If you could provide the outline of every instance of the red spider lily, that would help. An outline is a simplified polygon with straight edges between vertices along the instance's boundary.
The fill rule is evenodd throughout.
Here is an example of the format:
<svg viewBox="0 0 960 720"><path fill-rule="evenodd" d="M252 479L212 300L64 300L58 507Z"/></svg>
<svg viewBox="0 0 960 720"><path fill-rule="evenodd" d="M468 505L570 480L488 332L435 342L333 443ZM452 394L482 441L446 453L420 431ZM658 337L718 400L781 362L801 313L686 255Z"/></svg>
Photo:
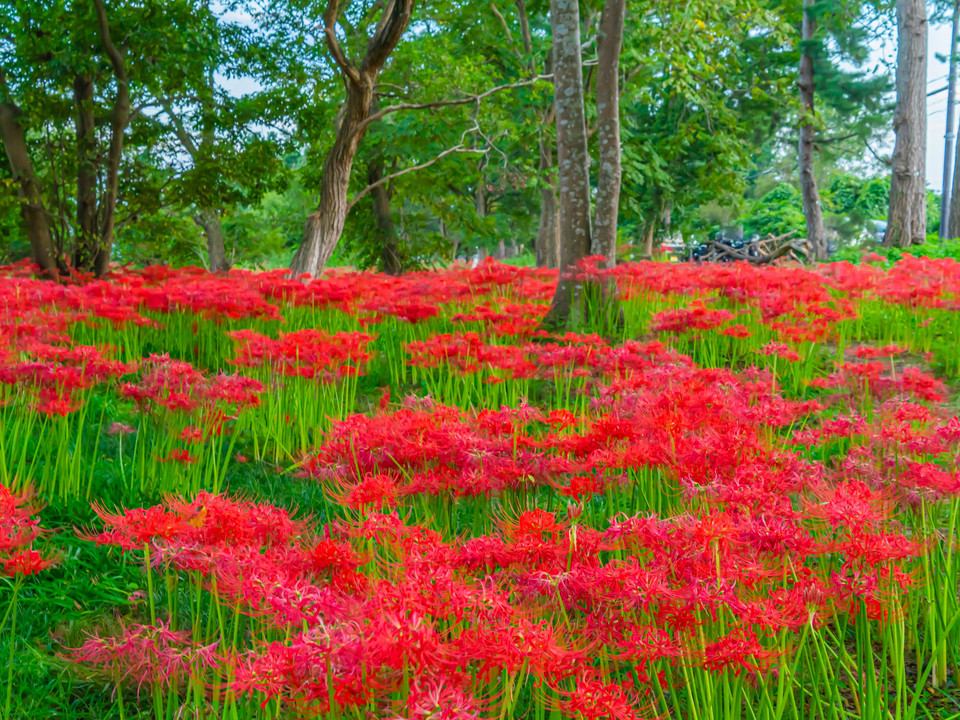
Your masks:
<svg viewBox="0 0 960 720"><path fill-rule="evenodd" d="M566 717L581 718L588 720L607 718L614 720L633 720L646 717L654 717L655 713L641 711L628 682L617 683L591 678L587 672L574 680L574 690L556 688L560 698L558 705L561 713Z"/></svg>
<svg viewBox="0 0 960 720"><path fill-rule="evenodd" d="M745 672L762 677L771 672L779 660L780 653L765 649L750 628L735 628L732 632L705 647L703 651L702 666L714 672L729 670L737 676Z"/></svg>
<svg viewBox="0 0 960 720"><path fill-rule="evenodd" d="M3 574L9 577L35 575L56 563L56 557L35 550L31 545L43 534L38 521L34 517L40 509L32 503L29 490L15 493L0 483L0 565Z"/></svg>
<svg viewBox="0 0 960 720"><path fill-rule="evenodd" d="M193 641L190 637L191 631L173 631L161 620L154 625L141 625L135 624L125 627L119 635L105 638L92 633L80 648L67 652L66 658L73 662L99 666L108 671L110 678L135 681L139 692L144 684L152 685L156 683L168 685L195 674L202 676L205 670L219 666L223 659L217 652L216 643L206 645Z"/></svg>
<svg viewBox="0 0 960 720"><path fill-rule="evenodd" d="M191 412L199 408L211 409L220 403L236 408L255 407L259 404L259 395L265 388L256 380L239 376L220 375L210 378L188 363L172 360L167 356L150 355L143 363L144 371L139 384L127 383L121 387L121 394L145 407L152 404L173 412Z"/></svg>
<svg viewBox="0 0 960 720"><path fill-rule="evenodd" d="M239 366L250 367L268 365L276 372L285 375L322 379L330 383L340 377L362 374L365 366L372 356L368 348L374 337L363 333L338 333L330 335L319 330L308 329L290 333L281 333L277 341L249 330L234 331L228 334L237 344L235 357L229 361Z"/></svg>

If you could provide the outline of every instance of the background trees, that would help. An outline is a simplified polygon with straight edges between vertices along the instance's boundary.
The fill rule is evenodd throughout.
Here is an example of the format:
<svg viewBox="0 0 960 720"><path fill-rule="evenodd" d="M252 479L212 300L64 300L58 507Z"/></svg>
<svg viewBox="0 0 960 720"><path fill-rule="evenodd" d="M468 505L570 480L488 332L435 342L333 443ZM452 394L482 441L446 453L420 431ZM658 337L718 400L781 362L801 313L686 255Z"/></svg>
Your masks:
<svg viewBox="0 0 960 720"><path fill-rule="evenodd" d="M517 254L543 265L562 265L559 217L553 14L548 0L339 0L117 2L12 0L0 19L0 127L8 160L0 170L0 249L8 260L31 254L49 271L104 271L107 262L194 262L219 272L232 264L286 266L312 273L333 262L396 272L462 257ZM788 226L813 239L819 255L857 239L889 210L871 203L871 216L835 201L845 176L864 186L890 175L894 105L890 73L868 50L896 21L892 6L877 0L691 0L681 6L664 0L580 0L577 5L590 221L595 253L652 256L661 238L678 232L693 240L730 227L749 233ZM625 29L620 47L606 39L621 23ZM915 207L921 194L914 189L904 206Z"/></svg>

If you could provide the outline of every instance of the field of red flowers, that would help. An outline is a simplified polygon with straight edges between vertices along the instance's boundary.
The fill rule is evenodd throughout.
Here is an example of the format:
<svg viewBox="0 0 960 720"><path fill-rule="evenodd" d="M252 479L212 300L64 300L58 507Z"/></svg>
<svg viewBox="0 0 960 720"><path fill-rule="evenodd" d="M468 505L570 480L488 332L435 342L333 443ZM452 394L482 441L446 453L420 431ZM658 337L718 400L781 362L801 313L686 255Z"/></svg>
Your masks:
<svg viewBox="0 0 960 720"><path fill-rule="evenodd" d="M960 263L908 257L891 268L837 263L810 268L644 263L584 271L621 296L583 309L573 333L540 331L557 274L496 264L395 277L338 272L308 283L275 272L213 276L197 269L117 271L109 280L58 284L35 280L26 266L0 268L0 703L3 718L399 718L423 720L599 718L903 720L960 717L960 528L960 426L951 385L960 373Z"/></svg>

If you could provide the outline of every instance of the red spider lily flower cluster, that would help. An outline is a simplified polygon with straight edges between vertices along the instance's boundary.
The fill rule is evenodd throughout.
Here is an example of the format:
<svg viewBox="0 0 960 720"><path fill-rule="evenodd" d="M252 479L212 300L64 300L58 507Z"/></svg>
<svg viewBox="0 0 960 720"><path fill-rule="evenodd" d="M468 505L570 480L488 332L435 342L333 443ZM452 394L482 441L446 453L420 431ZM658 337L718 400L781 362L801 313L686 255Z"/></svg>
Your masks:
<svg viewBox="0 0 960 720"><path fill-rule="evenodd" d="M264 389L259 381L243 376L222 374L211 377L187 362L173 360L167 355L151 355L141 363L141 377L139 383L127 383L121 386L121 395L134 401L143 408L155 407L169 411L190 413L200 409L208 410L226 407L235 411L259 405L259 398Z"/></svg>
<svg viewBox="0 0 960 720"><path fill-rule="evenodd" d="M373 357L368 347L374 338L364 333L338 333L330 334L312 329L280 334L276 340L250 330L235 331L227 334L236 343L235 356L228 361L240 367L269 366L273 371L283 375L323 379L329 382L341 377L363 374L366 363Z"/></svg>
<svg viewBox="0 0 960 720"><path fill-rule="evenodd" d="M10 577L34 575L50 567L56 561L53 557L34 548L33 543L41 534L39 520L35 518L39 509L31 503L30 494L26 491L15 493L0 483L0 573Z"/></svg>
<svg viewBox="0 0 960 720"><path fill-rule="evenodd" d="M118 390L129 412L95 426L142 490L174 489L180 494L115 511L94 503L100 523L82 537L143 560L145 580L115 633L101 628L68 656L115 682L165 692L169 709L184 700L235 716L332 715L409 718L517 717L531 707L572 717L653 717L721 689L730 707L776 695L774 705L799 707L814 677L802 669L830 642L853 643L864 653L894 637L876 657L903 657L905 625L918 668L959 636L950 623L956 599L934 580L958 571L953 555L960 481L960 422L949 409L943 367L959 358L940 338L956 328L960 264L909 257L892 269L840 263L816 268L630 263L608 270L588 260L577 273L620 294L624 327L559 335L537 329L555 286L556 273L485 263L395 277L336 271L316 281L240 270L218 278L194 269L120 270L111 279L54 286L32 280L21 266L2 270L0 328L5 419L23 419L27 438L35 412L78 418L90 393ZM315 484L322 527L281 507L213 492L229 458L261 473L267 451L300 471L281 482ZM10 519L0 555L6 574L44 568L49 559L25 555L38 531L26 496L8 492L0 500ZM886 669L862 670L843 660L852 703L893 693ZM62 437L63 458L93 455L77 418L77 434ZM941 363L934 368L910 366L920 355ZM67 495L96 494L84 481ZM378 389L357 403L357 385ZM947 675L938 655L930 675Z"/></svg>
<svg viewBox="0 0 960 720"><path fill-rule="evenodd" d="M0 366L0 383L5 387L8 394L25 396L31 400L33 409L44 415L66 416L80 409L83 393L100 384L112 383L125 375L135 371L135 366L112 360L109 349L82 345L55 345L30 340L17 342L15 352L11 352Z"/></svg>

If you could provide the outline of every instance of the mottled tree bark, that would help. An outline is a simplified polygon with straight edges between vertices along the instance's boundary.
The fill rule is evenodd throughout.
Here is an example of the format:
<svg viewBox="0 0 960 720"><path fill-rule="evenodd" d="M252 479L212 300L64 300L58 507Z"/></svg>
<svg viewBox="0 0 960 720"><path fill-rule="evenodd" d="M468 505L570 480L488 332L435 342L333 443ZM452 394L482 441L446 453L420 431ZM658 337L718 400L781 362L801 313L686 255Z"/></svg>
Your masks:
<svg viewBox="0 0 960 720"><path fill-rule="evenodd" d="M897 103L894 118L894 128L896 139L892 161L892 175L888 219L883 241L884 246L905 247L924 242L926 237L926 202L925 179L926 122L927 19L925 0L897 0L898 50L896 76Z"/></svg>
<svg viewBox="0 0 960 720"><path fill-rule="evenodd" d="M386 59L395 48L410 21L415 0L388 0L376 31L360 64L356 66L346 58L336 38L336 26L339 9L339 0L328 0L325 12L325 41L343 76L347 96L339 121L334 144L327 156L323 169L318 207L306 220L303 239L292 261L291 270L295 273L317 277L330 258L342 234L348 208L347 194L354 158L367 126L365 122L370 115L373 101L373 87Z"/></svg>
<svg viewBox="0 0 960 720"><path fill-rule="evenodd" d="M589 162L584 105L579 8L579 0L551 0L551 24L553 39L554 97L557 139L560 260L559 268L561 274L551 307L544 321L545 326L559 327L566 324L572 309L575 295L579 295L580 283L572 276L577 262L588 254L591 246Z"/></svg>
<svg viewBox="0 0 960 720"><path fill-rule="evenodd" d="M809 9L817 0L803 0L803 13L801 39L801 55L798 81L800 92L802 119L801 117L798 157L799 171L807 238L814 259L824 259L827 253L825 232L819 195L814 168L815 104L815 83L813 61L810 46L814 41L817 24Z"/></svg>
<svg viewBox="0 0 960 720"><path fill-rule="evenodd" d="M9 163L12 176L17 185L20 209L26 233L31 246L31 257L46 275L57 277L60 269L39 186L29 155L23 130L18 119L20 112L19 108L11 102L0 102L0 134Z"/></svg>
<svg viewBox="0 0 960 720"><path fill-rule="evenodd" d="M619 200L622 174L621 159L619 112L619 58L623 38L625 11L625 0L606 0L599 27L597 76L596 80L598 156L599 164L592 254L604 256L606 267L615 267L617 238Z"/></svg>

